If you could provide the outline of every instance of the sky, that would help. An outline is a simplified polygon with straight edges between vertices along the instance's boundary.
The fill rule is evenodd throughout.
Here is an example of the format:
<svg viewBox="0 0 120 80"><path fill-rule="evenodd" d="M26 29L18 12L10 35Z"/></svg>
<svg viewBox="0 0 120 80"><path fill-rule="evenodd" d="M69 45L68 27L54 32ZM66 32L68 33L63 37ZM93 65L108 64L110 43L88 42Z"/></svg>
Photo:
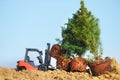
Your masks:
<svg viewBox="0 0 120 80"><path fill-rule="evenodd" d="M57 43L55 39L58 38L62 39L61 38L61 26L64 26L65 22L66 24L69 17L70 19L74 13L80 8L80 0L0 0L0 66L11 67L15 68L18 60L23 60L24 58L26 48L36 48L43 51L43 54L46 47L46 43L51 43L51 46ZM107 56L116 58L119 62L120 63L120 36L120 0L84 0L85 4L85 5L89 11L91 11L93 15L99 19L99 23L101 31L101 38L103 49L103 57ZM52 58L51 64L55 67L55 59Z"/></svg>

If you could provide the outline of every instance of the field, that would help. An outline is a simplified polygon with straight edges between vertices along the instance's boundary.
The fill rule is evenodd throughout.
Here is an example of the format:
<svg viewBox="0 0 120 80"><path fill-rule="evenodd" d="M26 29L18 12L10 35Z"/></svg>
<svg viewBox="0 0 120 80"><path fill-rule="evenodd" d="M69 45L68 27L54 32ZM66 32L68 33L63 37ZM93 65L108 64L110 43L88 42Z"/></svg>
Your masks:
<svg viewBox="0 0 120 80"><path fill-rule="evenodd" d="M0 80L120 80L120 66L115 59L112 59L111 68L112 66L112 71L110 72L106 72L106 73L99 76L93 76L89 74L86 72L67 72L62 70L46 71L47 72L39 71L27 70L19 71L19 72L12 68L2 67L0 67Z"/></svg>

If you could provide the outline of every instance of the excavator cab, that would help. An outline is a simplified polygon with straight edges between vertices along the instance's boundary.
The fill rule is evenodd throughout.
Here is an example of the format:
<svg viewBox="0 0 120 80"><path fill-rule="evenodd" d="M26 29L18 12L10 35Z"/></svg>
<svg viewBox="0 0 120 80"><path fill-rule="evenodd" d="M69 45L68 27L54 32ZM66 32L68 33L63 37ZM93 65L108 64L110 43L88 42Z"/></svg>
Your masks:
<svg viewBox="0 0 120 80"><path fill-rule="evenodd" d="M26 48L26 51L24 60L19 60L17 63L17 68L18 72L20 70L39 70L44 71L48 70L48 66L50 65L51 56L49 55L50 49L50 45L51 44L47 43L48 48L45 50L45 59L43 64L43 60L42 55L43 55L42 51L37 50L39 49L33 48ZM36 52L40 55L36 57L38 59L39 65L35 65L34 61L29 58L31 57L27 54L30 54L30 52Z"/></svg>

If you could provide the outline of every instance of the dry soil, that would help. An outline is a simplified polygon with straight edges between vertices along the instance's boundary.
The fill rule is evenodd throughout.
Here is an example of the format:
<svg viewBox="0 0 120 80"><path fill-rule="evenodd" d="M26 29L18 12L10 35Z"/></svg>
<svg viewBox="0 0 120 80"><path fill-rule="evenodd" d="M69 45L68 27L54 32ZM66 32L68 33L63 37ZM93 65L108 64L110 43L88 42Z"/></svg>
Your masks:
<svg viewBox="0 0 120 80"><path fill-rule="evenodd" d="M89 74L85 72L68 72L61 70L47 71L45 72L41 71L29 70L19 71L19 72L12 68L0 67L0 80L120 80L120 66L114 58L112 60L112 66L111 64L112 68L112 72L106 72L106 73L99 76L92 76Z"/></svg>

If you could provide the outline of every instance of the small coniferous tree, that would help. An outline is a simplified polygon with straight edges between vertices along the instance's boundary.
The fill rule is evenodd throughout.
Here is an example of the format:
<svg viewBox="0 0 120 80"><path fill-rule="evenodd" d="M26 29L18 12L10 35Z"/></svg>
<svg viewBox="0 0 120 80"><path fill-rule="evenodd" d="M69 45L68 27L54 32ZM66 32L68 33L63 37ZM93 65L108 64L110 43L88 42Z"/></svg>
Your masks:
<svg viewBox="0 0 120 80"><path fill-rule="evenodd" d="M87 50L91 52L94 56L95 57L97 57L99 52L98 50L100 49L97 49L101 46L100 39L100 30L98 22L98 19L94 17L90 11L88 11L84 4L84 1L82 0L81 2L81 6L78 11L74 14L73 13L73 17L67 20L69 21L62 27L62 37L61 44L62 50L64 50L67 56L68 57L69 57L75 54L79 56L82 56Z"/></svg>

